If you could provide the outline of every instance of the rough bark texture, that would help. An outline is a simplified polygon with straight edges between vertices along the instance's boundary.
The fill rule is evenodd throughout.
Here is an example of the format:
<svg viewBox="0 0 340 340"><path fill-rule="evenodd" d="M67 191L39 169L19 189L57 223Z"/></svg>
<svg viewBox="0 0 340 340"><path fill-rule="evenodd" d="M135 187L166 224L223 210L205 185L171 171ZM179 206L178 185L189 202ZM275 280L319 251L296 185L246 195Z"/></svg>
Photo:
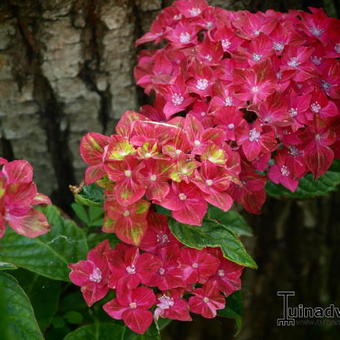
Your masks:
<svg viewBox="0 0 340 340"><path fill-rule="evenodd" d="M42 192L51 194L56 203L66 207L71 199L67 184L79 183L83 175L84 165L79 157L79 139L88 131L110 133L115 122L126 109L137 109L146 100L141 91L135 86L132 73L136 58L135 39L145 32L160 9L170 4L172 0L3 0L0 4L0 154L9 159L26 159L32 162L35 168L35 177ZM246 273L245 290L246 310L245 327L238 339L246 340L275 339L315 339L335 339L331 332L310 326L279 329L276 325L276 318L281 315L282 301L275 295L278 289L295 289L297 295L296 302L314 306L339 302L339 288L337 283L339 263L337 249L340 239L340 229L337 223L339 198L333 196L324 199L304 202L283 202L273 200L267 203L264 214L257 218L249 217L255 231L256 237L252 245L260 270ZM230 9L264 10L270 8L281 10L311 6L325 7L332 15L336 14L338 1L275 0L210 0L211 4ZM232 335L232 324L219 320L210 323L200 321L190 325L170 326L167 339L227 339L226 328Z"/></svg>

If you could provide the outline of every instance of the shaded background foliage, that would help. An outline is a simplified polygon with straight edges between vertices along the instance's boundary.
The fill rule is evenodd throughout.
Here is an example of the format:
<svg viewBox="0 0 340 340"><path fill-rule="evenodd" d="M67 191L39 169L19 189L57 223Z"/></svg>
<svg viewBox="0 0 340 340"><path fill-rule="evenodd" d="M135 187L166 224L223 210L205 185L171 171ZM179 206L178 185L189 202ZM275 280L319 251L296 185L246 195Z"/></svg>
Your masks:
<svg viewBox="0 0 340 340"><path fill-rule="evenodd" d="M42 192L52 195L55 203L66 209L73 200L67 185L80 183L85 166L80 159L78 150L80 137L88 131L111 133L115 122L126 109L137 109L147 101L141 90L134 85L133 70L138 52L133 42L146 31L159 10L171 4L170 0L5 0L0 2L0 154L9 159L28 159L35 167L36 180ZM291 300L294 305L301 303L312 306L325 306L331 303L340 305L339 271L340 263L337 247L340 243L339 194L333 194L323 198L300 201L270 199L266 204L262 216L245 215L254 228L255 238L248 243L260 267L257 271L246 270L244 284L245 317L243 330L236 338L241 340L264 339L337 339L339 327L302 326L290 328L276 328L276 318L281 315L281 299L276 296L276 290L296 290L296 297ZM210 3L232 10L247 9L253 11L272 8L283 12L291 8L305 9L309 6L324 7L331 16L338 16L340 11L339 0L242 0L211 0ZM171 323L163 339L231 339L234 331L233 322L220 319L212 321L198 319L191 323Z"/></svg>

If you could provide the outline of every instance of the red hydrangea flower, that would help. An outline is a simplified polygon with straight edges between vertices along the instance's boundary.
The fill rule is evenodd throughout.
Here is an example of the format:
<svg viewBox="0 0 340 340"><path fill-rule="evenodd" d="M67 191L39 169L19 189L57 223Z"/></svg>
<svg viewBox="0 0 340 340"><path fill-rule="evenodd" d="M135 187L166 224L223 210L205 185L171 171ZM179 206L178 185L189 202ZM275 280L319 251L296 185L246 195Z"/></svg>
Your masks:
<svg viewBox="0 0 340 340"><path fill-rule="evenodd" d="M225 299L218 289L216 283L211 283L209 282L201 288L194 289L193 292L194 296L190 297L189 300L190 311L194 313L199 314L206 318L212 318L216 317L217 313L216 311L225 308Z"/></svg>
<svg viewBox="0 0 340 340"><path fill-rule="evenodd" d="M108 283L109 268L108 267L105 253L110 249L109 242L106 240L97 245L94 249L90 250L88 254L87 259L74 264L69 265L71 272L69 276L71 281L76 285L80 286L84 298L88 306L92 306L96 302L105 297L109 290Z"/></svg>
<svg viewBox="0 0 340 340"><path fill-rule="evenodd" d="M38 210L34 209L35 205L51 204L49 197L37 192L37 188L33 180L33 170L31 165L25 160L17 160L9 162L1 157L0 165L4 165L0 171L0 238L5 234L6 223L17 233L27 237L33 238L46 233L49 231L49 225L46 216Z"/></svg>
<svg viewBox="0 0 340 340"><path fill-rule="evenodd" d="M153 320L152 314L149 310L152 306L156 304L156 298L151 288L139 287L134 289L124 289L117 291L117 297L104 305L103 308L107 314L108 314L113 318L119 320L123 320L126 325L133 331L139 334L144 334L151 324Z"/></svg>

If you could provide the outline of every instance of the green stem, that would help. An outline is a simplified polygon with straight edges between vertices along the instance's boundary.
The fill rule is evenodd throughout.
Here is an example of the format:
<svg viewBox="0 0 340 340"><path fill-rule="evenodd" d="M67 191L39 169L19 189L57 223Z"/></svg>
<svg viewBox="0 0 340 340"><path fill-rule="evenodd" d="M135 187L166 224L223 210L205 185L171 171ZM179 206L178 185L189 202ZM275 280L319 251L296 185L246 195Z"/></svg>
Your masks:
<svg viewBox="0 0 340 340"><path fill-rule="evenodd" d="M121 337L121 340L124 340L126 331L126 328L128 327L124 326Z"/></svg>

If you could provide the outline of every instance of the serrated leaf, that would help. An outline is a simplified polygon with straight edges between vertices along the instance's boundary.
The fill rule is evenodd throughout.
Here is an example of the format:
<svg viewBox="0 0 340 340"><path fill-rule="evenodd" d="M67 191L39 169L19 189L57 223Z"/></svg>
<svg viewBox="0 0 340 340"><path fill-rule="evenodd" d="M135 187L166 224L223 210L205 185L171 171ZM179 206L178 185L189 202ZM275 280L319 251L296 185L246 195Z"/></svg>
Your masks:
<svg viewBox="0 0 340 340"><path fill-rule="evenodd" d="M117 323L102 323L98 322L90 325L83 326L68 334L63 340L83 340L87 339L96 340L104 340L121 339L125 327Z"/></svg>
<svg viewBox="0 0 340 340"><path fill-rule="evenodd" d="M7 273L2 272L0 275L0 328L1 340L43 340L43 337L35 318L33 309L29 300L23 289L19 285L16 279Z"/></svg>
<svg viewBox="0 0 340 340"><path fill-rule="evenodd" d="M215 219L222 224L231 231L235 233L239 236L253 236L252 230L245 220L237 211L231 210L225 212L218 208L210 205L208 212L209 218Z"/></svg>
<svg viewBox="0 0 340 340"><path fill-rule="evenodd" d="M69 270L66 265L73 263L85 258L88 251L86 238L84 233L73 221L63 218L57 208L52 206L41 209L46 215L51 226L51 232L36 238L27 238L17 234L9 228L4 236L0 241L0 261L7 262L19 267L27 269L38 274L53 279L58 280L69 281L68 276Z"/></svg>
<svg viewBox="0 0 340 340"><path fill-rule="evenodd" d="M102 205L104 201L104 192L102 188L95 184L90 184L92 185L84 185L80 193L75 195L75 201L83 205L90 206L102 206Z"/></svg>
<svg viewBox="0 0 340 340"><path fill-rule="evenodd" d="M255 262L245 249L242 243L235 233L231 232L228 228L214 220L205 220L203 225L201 226L184 225L173 219L170 219L169 226L172 232L177 239L184 244L189 247L198 249L202 249L206 247L220 247L224 256L231 261L244 266L254 268L258 268Z"/></svg>
<svg viewBox="0 0 340 340"><path fill-rule="evenodd" d="M236 328L236 333L235 335L239 334L242 328L242 319L243 311L242 300L242 296L241 291L237 291L231 295L227 298L227 303L226 307L222 310L218 310L218 315L222 317L230 318L235 320Z"/></svg>
<svg viewBox="0 0 340 340"><path fill-rule="evenodd" d="M316 181L314 180L312 175L310 174L300 179L299 185L296 191L292 192L280 185L275 184L269 181L266 186L266 190L269 195L275 197L282 197L300 199L305 199L319 196L323 196L328 194L333 191L336 191L340 182L340 172L328 171Z"/></svg>
<svg viewBox="0 0 340 340"><path fill-rule="evenodd" d="M61 287L60 282L43 277L27 270L19 269L13 274L25 292L28 296L34 309L37 320L41 329L44 330L49 326L57 310L60 294L60 289Z"/></svg>
<svg viewBox="0 0 340 340"><path fill-rule="evenodd" d="M2 262L0 262L0 270L16 270L17 268L16 266L10 263Z"/></svg>

